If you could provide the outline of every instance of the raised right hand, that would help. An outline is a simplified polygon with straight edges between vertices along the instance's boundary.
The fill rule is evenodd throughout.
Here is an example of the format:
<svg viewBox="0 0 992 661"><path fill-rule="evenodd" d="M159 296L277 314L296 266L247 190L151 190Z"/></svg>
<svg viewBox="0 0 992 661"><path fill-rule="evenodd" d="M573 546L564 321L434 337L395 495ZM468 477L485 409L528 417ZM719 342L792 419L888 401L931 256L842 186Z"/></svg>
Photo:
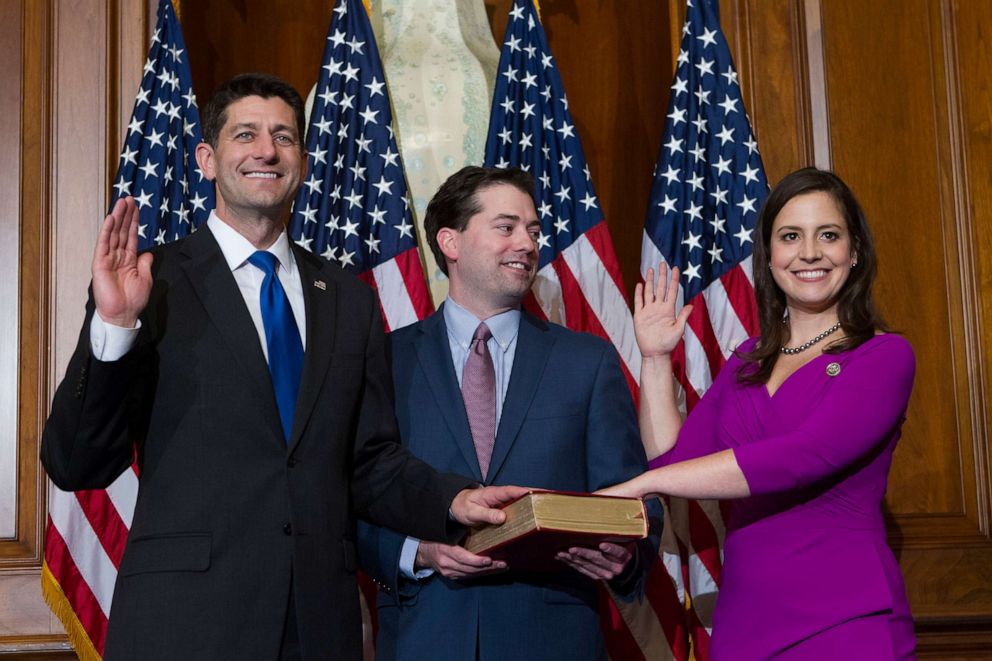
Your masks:
<svg viewBox="0 0 992 661"><path fill-rule="evenodd" d="M684 333L686 323L693 306L686 304L676 316L675 307L679 284L679 267L673 267L670 279L663 264L659 268L658 279L655 283L655 269L649 267L645 284L639 283L635 286L634 303L634 325L636 341L642 356L648 357L668 355L674 350Z"/></svg>
<svg viewBox="0 0 992 661"><path fill-rule="evenodd" d="M479 576L506 571L507 565L504 561L494 560L488 557L476 555L459 546L453 546L440 543L421 541L417 552L414 566L416 570L430 568L449 579L459 579Z"/></svg>
<svg viewBox="0 0 992 661"><path fill-rule="evenodd" d="M153 257L149 252L139 257L137 253L139 214L133 198L127 197L117 201L105 220L100 231L92 263L92 289L97 312L105 323L133 329L140 314L147 304L152 286L151 266Z"/></svg>

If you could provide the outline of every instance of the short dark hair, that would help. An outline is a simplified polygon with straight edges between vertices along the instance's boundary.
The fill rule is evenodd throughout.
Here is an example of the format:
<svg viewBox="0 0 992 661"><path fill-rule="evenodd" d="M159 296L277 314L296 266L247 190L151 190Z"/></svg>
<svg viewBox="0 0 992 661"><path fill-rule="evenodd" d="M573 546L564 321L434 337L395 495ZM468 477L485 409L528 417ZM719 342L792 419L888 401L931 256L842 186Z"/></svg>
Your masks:
<svg viewBox="0 0 992 661"><path fill-rule="evenodd" d="M488 167L466 166L450 176L441 186L428 204L424 220L424 230L428 244L439 266L444 274L449 275L444 255L437 241L438 231L442 228L450 228L460 232L465 230L470 218L481 210L477 195L480 191L495 185L510 185L525 193L533 200L534 192L534 181L530 174L518 168L509 168L505 169Z"/></svg>
<svg viewBox="0 0 992 661"><path fill-rule="evenodd" d="M836 353L855 348L872 337L878 330L889 330L874 304L872 290L877 271L877 258L871 233L863 209L847 184L834 172L808 167L790 173L775 186L762 207L754 234L753 273L760 328L760 341L751 352L740 354L746 365L738 379L747 383L766 383L774 366L781 346L790 339L788 326L782 323L786 310L785 295L775 282L770 271L772 229L775 219L787 203L796 197L821 191L832 198L846 223L852 251L857 257L857 264L851 270L838 298L838 315L845 337L830 344L823 352Z"/></svg>
<svg viewBox="0 0 992 661"><path fill-rule="evenodd" d="M261 73L244 73L235 76L221 85L205 105L201 114L203 140L216 149L220 133L227 120L227 109L233 103L250 95L268 99L274 97L279 98L286 102L294 112L301 150L305 152L305 127L304 103L299 93L287 82L273 75Z"/></svg>

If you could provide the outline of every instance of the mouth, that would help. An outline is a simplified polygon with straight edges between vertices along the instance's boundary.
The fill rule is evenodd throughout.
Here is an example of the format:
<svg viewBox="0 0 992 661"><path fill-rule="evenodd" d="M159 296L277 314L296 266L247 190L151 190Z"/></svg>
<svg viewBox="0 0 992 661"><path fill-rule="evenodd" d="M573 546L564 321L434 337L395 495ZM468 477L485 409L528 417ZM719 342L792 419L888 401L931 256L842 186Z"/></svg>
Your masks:
<svg viewBox="0 0 992 661"><path fill-rule="evenodd" d="M529 275L532 269L532 265L528 262L522 261L509 261L503 263L502 266L506 267L513 270Z"/></svg>
<svg viewBox="0 0 992 661"><path fill-rule="evenodd" d="M265 171L250 171L243 174L246 178L261 179L265 179L274 180L280 177L281 175L275 172Z"/></svg>
<svg viewBox="0 0 992 661"><path fill-rule="evenodd" d="M826 277L829 271L825 269L817 269L813 270L808 270L794 271L793 274L799 279L806 282L816 282Z"/></svg>

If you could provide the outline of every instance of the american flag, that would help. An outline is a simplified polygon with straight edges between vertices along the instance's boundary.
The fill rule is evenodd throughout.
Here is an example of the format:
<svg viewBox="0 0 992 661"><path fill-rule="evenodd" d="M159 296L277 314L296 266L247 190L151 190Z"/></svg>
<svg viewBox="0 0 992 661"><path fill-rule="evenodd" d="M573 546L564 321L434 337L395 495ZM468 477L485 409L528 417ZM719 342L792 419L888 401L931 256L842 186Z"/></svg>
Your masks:
<svg viewBox="0 0 992 661"><path fill-rule="evenodd" d="M214 187L197 169L193 152L201 139L199 119L183 37L170 0L160 0L156 28L121 155L112 198L134 196L140 211L139 248L143 249L184 237L205 221L214 205ZM102 656L114 584L133 514L138 486L136 471L127 470L106 490L67 492L51 487L42 576L42 591L47 602L61 620L80 659L88 661Z"/></svg>
<svg viewBox="0 0 992 661"><path fill-rule="evenodd" d="M569 109L562 81L532 0L516 0L511 10L498 67L485 160L487 165L499 167L517 166L530 172L535 178L535 197L541 224L538 277L527 305L531 310L572 329L594 333L613 342L619 352L633 393L637 393L636 377L640 374L640 355L634 338L632 320L612 243L592 182L591 176ZM646 584L647 601L640 605L605 600L603 627L610 656L615 659L674 658L676 641L685 637L674 582L656 562Z"/></svg>
<svg viewBox="0 0 992 661"><path fill-rule="evenodd" d="M733 350L758 329L751 271L752 233L768 188L760 156L742 100L738 77L719 23L715 0L689 0L662 144L656 167L642 246L641 269L644 278L648 268L678 266L681 272L679 305L694 304L683 341L672 357L676 376L683 389L688 411L697 403ZM676 563L664 556L672 575L680 564L687 583L677 582L682 599L687 586L692 608L687 615L696 659L707 659L713 601L718 590L722 559L723 521L717 502L671 500L672 528L676 531L682 558Z"/></svg>
<svg viewBox="0 0 992 661"><path fill-rule="evenodd" d="M329 28L307 136L308 174L296 199L289 232L299 245L352 271L377 290L387 329L396 329L421 319L433 310L420 260L404 173L393 131L391 108L380 57L366 11L358 0L337 0Z"/></svg>
<svg viewBox="0 0 992 661"><path fill-rule="evenodd" d="M498 67L484 165L498 167L521 167L535 177L535 197L541 225L539 240L539 271L528 307L546 318L574 329L594 333L613 342L620 354L631 388L636 392L636 378L640 370L640 356L634 338L632 320L616 256L572 117L559 73L532 0L516 0L511 9Z"/></svg>

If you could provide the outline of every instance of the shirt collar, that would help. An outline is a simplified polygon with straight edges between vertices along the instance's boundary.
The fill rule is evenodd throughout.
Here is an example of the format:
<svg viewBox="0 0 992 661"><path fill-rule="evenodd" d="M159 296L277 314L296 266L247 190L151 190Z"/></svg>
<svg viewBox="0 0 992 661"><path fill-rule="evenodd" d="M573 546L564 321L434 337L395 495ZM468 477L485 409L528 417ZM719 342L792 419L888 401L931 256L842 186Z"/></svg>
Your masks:
<svg viewBox="0 0 992 661"><path fill-rule="evenodd" d="M244 265L252 254L258 250L251 242L211 211L207 224L211 232L216 240L229 267L233 271ZM283 271L288 274L295 272L295 264L286 231L283 230L275 242L265 250L276 256Z"/></svg>
<svg viewBox="0 0 992 661"><path fill-rule="evenodd" d="M449 336L464 349L468 348L477 327L482 321L486 323L497 343L503 351L507 350L518 334L521 313L519 309L512 309L483 320L481 320L448 297L442 308L445 322Z"/></svg>

